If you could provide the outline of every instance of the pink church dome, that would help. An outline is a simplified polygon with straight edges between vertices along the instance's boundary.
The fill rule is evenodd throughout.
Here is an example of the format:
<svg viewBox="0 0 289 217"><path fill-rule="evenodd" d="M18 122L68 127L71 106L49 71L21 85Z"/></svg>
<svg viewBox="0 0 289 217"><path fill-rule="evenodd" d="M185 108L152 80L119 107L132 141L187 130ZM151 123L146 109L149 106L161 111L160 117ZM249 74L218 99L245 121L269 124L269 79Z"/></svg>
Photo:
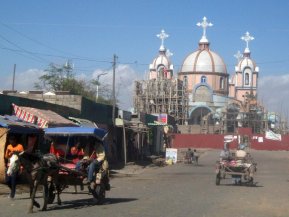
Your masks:
<svg viewBox="0 0 289 217"><path fill-rule="evenodd" d="M200 44L200 47L198 50L188 55L183 62L182 66L181 67L180 72L185 73L192 73L196 72L207 73L225 73L226 75L227 71L226 66L222 58L216 53L210 50L208 44L204 44ZM201 45L203 45L203 49L202 47Z"/></svg>
<svg viewBox="0 0 289 217"><path fill-rule="evenodd" d="M170 67L171 63L169 59L165 54L164 52L162 53L161 51L160 53L157 57L153 59L152 64L152 68L158 69L157 68L159 67L157 66L163 65L166 69L170 69Z"/></svg>

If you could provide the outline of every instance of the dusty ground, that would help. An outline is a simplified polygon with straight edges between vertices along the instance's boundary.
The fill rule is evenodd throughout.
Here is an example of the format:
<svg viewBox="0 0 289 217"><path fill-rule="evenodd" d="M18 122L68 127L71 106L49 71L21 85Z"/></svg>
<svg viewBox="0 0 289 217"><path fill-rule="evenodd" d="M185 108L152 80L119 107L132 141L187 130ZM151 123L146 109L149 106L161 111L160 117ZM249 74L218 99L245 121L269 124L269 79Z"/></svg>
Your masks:
<svg viewBox="0 0 289 217"><path fill-rule="evenodd" d="M258 165L258 172L255 177L256 187L240 186L232 185L232 179L222 180L220 186L215 186L215 163L218 158L219 151L209 150L201 154L199 166L186 165L181 163L172 166L160 167L145 167L131 166L122 171L115 171L122 174L111 179L112 190L107 193L107 199L105 204L100 206L95 205L86 190L78 194L73 194L73 188L69 188L61 195L63 203L61 206L55 204L49 205L49 209L46 213L35 209L33 216L86 216L94 213L94 216L166 216L170 217L181 216L222 217L289 217L289 181L289 152L283 151L272 152L266 151L252 151L253 156ZM0 197L0 216L26 216L26 212L29 201L27 193L22 193L16 195L16 199L12 201L6 198L6 194ZM3 187L1 187L0 192L3 193Z"/></svg>

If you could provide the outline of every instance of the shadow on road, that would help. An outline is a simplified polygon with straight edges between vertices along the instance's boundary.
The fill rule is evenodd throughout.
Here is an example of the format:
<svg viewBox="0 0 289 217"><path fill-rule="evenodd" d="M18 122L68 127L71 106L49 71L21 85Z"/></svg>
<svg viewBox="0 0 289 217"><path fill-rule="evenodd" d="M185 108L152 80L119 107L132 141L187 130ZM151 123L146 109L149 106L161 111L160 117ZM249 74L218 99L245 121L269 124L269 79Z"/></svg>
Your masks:
<svg viewBox="0 0 289 217"><path fill-rule="evenodd" d="M68 209L81 209L93 206L103 206L113 204L124 203L133 201L138 200L135 198L106 198L104 204L102 205L96 205L95 201L92 199L83 199L67 201L62 201L62 205L58 205L54 204L49 206L48 204L48 208L47 211L61 210Z"/></svg>
<svg viewBox="0 0 289 217"><path fill-rule="evenodd" d="M134 201L139 199L135 198L107 198L105 204L103 205L113 204L124 203Z"/></svg>
<svg viewBox="0 0 289 217"><path fill-rule="evenodd" d="M256 182L252 184L247 183L235 184L233 183L221 184L218 186L229 186L244 187L265 187L262 185L258 185L258 182Z"/></svg>

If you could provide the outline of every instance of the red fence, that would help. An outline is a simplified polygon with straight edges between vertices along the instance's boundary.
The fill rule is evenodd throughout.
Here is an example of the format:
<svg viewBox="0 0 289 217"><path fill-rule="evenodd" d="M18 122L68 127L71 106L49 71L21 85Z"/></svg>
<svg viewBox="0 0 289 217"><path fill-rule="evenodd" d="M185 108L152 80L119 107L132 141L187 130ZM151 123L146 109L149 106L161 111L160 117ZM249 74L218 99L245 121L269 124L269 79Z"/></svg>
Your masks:
<svg viewBox="0 0 289 217"><path fill-rule="evenodd" d="M203 148L222 149L224 144L224 135L218 134L172 134L172 148L188 148L190 147L195 148ZM258 150L289 150L289 134L282 135L282 141L270 140L265 138L266 135L254 134L249 135L250 139L251 148ZM237 140L234 140L229 148L234 148L237 144Z"/></svg>

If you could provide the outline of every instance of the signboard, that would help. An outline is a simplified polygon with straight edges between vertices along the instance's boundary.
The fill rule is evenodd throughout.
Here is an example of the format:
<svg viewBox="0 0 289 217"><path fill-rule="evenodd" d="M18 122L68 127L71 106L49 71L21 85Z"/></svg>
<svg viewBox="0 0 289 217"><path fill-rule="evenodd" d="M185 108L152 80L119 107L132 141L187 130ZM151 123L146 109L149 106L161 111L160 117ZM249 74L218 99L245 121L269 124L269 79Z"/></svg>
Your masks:
<svg viewBox="0 0 289 217"><path fill-rule="evenodd" d="M282 139L281 134L277 134L272 131L268 130L270 131L266 131L265 138L268 139L281 141Z"/></svg>
<svg viewBox="0 0 289 217"><path fill-rule="evenodd" d="M177 163L177 149L171 148L166 148L166 162L170 161L171 159L173 163Z"/></svg>
<svg viewBox="0 0 289 217"><path fill-rule="evenodd" d="M167 124L168 122L167 114L159 114L158 118L158 122L165 123Z"/></svg>
<svg viewBox="0 0 289 217"><path fill-rule="evenodd" d="M127 121L131 121L131 119L132 113L128 111L120 110L118 110L118 117L122 119Z"/></svg>
<svg viewBox="0 0 289 217"><path fill-rule="evenodd" d="M263 143L263 137L258 137L258 141L259 143Z"/></svg>
<svg viewBox="0 0 289 217"><path fill-rule="evenodd" d="M225 135L224 138L224 142L232 142L234 140L234 136L232 135Z"/></svg>
<svg viewBox="0 0 289 217"><path fill-rule="evenodd" d="M124 124L124 123L123 119L117 118L115 118L115 125L118 126L123 126Z"/></svg>

